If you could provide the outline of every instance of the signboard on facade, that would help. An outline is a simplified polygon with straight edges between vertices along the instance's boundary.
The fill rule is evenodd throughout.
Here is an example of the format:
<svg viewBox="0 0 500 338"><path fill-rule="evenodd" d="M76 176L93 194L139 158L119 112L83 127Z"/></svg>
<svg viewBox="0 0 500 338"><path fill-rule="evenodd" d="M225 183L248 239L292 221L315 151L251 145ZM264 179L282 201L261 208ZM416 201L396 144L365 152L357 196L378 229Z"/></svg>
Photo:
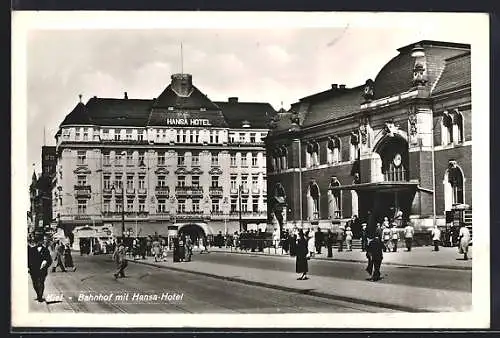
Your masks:
<svg viewBox="0 0 500 338"><path fill-rule="evenodd" d="M165 120L165 124L167 125L180 126L211 126L209 119L189 118L166 118Z"/></svg>

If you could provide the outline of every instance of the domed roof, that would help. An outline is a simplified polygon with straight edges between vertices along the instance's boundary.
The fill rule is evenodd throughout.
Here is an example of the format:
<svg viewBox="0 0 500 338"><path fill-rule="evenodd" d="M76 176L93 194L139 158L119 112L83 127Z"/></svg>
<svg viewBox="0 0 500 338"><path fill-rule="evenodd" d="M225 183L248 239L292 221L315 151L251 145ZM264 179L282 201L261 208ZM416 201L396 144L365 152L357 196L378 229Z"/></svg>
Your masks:
<svg viewBox="0 0 500 338"><path fill-rule="evenodd" d="M386 97L410 90L413 86L412 82L415 59L411 56L412 48L417 44L423 47L426 57L427 68L428 88L432 88L438 79L445 66L446 59L463 53L470 50L470 45L435 41L424 40L398 49L399 54L388 62L380 71L375 79L374 92L374 99L377 99Z"/></svg>

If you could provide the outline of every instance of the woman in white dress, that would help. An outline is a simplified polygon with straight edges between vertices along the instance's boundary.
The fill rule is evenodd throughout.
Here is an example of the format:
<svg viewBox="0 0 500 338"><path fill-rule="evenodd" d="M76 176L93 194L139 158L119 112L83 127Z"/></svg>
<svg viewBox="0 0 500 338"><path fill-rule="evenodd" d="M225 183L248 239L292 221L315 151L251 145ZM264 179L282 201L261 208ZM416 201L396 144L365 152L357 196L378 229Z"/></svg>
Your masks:
<svg viewBox="0 0 500 338"><path fill-rule="evenodd" d="M463 224L462 224L460 229L459 232L459 252L464 255L464 260L468 260L468 250L470 242L470 232L468 228Z"/></svg>
<svg viewBox="0 0 500 338"><path fill-rule="evenodd" d="M315 236L313 231L312 230L308 230L306 234L307 244L308 249L310 257L313 257L315 253Z"/></svg>

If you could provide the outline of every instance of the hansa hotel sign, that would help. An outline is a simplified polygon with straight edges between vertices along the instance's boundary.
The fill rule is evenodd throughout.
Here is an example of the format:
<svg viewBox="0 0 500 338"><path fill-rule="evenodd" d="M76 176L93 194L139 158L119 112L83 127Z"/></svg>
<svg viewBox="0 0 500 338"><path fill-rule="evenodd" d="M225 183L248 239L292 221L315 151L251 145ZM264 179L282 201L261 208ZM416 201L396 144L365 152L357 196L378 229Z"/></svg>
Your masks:
<svg viewBox="0 0 500 338"><path fill-rule="evenodd" d="M165 124L171 126L173 125L178 126L211 126L209 119L184 118L166 118L165 120Z"/></svg>

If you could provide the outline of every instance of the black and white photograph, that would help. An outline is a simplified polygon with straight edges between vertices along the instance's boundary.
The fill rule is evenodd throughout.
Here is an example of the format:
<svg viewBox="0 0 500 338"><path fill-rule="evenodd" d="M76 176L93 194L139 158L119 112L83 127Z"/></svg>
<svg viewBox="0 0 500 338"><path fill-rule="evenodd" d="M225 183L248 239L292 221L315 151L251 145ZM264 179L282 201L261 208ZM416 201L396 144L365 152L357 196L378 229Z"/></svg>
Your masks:
<svg viewBox="0 0 500 338"><path fill-rule="evenodd" d="M380 13L188 12L25 12L13 12L12 29L12 118L12 325L23 327L194 327L485 328L489 327L489 48L488 15L479 13Z"/></svg>

